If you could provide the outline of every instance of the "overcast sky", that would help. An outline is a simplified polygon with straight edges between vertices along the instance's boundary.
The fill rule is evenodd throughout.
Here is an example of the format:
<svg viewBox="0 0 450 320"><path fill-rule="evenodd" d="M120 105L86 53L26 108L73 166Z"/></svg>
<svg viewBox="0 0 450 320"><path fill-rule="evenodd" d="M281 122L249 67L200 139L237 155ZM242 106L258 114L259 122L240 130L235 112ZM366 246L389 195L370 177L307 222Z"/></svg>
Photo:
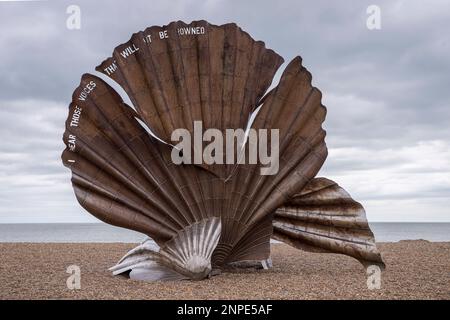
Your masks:
<svg viewBox="0 0 450 320"><path fill-rule="evenodd" d="M323 91L323 103L329 108L325 125L329 155L320 175L333 179L365 206L369 221L450 221L450 5L450 1L314 1L154 1L49 1L34 2L0 2L0 222L92 222L96 220L77 204L70 182L70 171L61 164L60 155L64 147L61 139L70 98L83 73L94 72L94 67L111 54L115 46L128 40L132 33L153 25L163 25L175 20L191 21L201 19L217 24L235 22L256 39L261 40L289 61L296 55L302 55L304 65L313 73L313 84ZM76 3L81 9L81 30L66 29L66 7ZM368 30L366 9L371 3L381 7L381 30Z"/></svg>

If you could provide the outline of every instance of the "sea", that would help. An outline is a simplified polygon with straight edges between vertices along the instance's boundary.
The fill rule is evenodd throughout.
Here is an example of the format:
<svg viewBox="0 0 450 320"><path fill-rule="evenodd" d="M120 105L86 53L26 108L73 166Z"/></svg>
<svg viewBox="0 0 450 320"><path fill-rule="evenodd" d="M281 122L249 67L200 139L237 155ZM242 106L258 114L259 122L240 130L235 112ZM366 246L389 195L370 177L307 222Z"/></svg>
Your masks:
<svg viewBox="0 0 450 320"><path fill-rule="evenodd" d="M55 223L47 224L40 223L38 224L0 224L0 242L26 242L59 243L76 243L91 242L106 243L137 243L142 241L147 238L144 234L121 228L116 227L101 223L88 223L80 224L76 223L64 224ZM435 242L450 241L450 223L422 223L412 222L408 223L402 222L375 222L370 224L371 228L374 233L377 242L395 242L403 240L412 240L421 239Z"/></svg>

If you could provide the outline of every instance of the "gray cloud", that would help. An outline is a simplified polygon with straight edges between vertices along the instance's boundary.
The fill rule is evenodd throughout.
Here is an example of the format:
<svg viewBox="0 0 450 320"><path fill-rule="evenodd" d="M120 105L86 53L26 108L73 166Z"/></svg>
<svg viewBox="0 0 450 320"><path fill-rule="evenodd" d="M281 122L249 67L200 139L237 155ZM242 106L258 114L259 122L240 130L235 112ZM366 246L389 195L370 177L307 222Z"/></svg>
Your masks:
<svg viewBox="0 0 450 320"><path fill-rule="evenodd" d="M12 3L0 1L0 74L0 222L24 221L94 221L77 204L70 186L70 173L61 165L59 157L63 147L61 138L68 105L73 89L78 85L81 74L94 71L95 66L110 54L115 46L128 40L132 33L151 25L161 25L179 19L186 21L205 19L213 23L235 22L257 39L265 40L267 46L276 50L288 61L297 55L301 55L305 66L312 72L314 85L321 89L328 113L325 125L330 154L321 174L335 179L367 207L369 218L373 220L450 220L450 177L450 105L450 35L446 32L450 13L450 2L434 0L425 5L420 1L375 1L382 9L382 30L370 31L366 28L366 8L372 1L311 2L301 1L179 1L134 1L130 3L115 1L76 1L82 11L82 29L74 32L66 28L66 7L74 2L56 1Z"/></svg>

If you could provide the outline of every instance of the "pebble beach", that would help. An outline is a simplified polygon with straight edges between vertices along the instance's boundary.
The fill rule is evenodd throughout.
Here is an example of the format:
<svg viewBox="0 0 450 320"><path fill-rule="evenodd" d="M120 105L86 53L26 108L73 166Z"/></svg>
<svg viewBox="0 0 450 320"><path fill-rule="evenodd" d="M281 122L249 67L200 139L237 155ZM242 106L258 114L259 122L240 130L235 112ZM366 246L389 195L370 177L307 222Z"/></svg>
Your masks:
<svg viewBox="0 0 450 320"><path fill-rule="evenodd" d="M377 243L387 267L382 273L380 289L368 290L366 271L360 263L353 258L336 254L309 253L292 248L284 244L272 244L272 255L273 267L268 270L230 270L202 281L158 282L151 283L134 281L123 277L115 277L106 269L116 263L135 244L110 243L0 243L0 299L255 299L450 299L450 242L430 242L422 240L388 243ZM81 289L69 290L66 283L69 274L65 272L70 265L80 266L81 276Z"/></svg>

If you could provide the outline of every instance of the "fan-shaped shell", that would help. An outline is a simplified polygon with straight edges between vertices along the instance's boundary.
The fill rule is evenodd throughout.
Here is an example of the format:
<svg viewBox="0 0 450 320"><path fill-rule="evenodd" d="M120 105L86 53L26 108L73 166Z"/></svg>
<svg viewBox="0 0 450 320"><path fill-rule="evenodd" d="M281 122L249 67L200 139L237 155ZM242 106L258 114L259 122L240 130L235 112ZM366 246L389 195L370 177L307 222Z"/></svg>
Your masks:
<svg viewBox="0 0 450 320"><path fill-rule="evenodd" d="M154 26L134 34L129 41L115 48L111 58L106 59L95 69L110 77L122 86L127 93L142 119L155 134L163 140L170 143L172 133L175 129L184 128L193 134L194 121L202 121L203 129L213 128L221 130L238 128L245 129L251 112L257 105L269 86L276 71L284 60L272 50L266 49L263 42L254 40L234 23L217 26L210 24L205 21L198 21L188 24L178 21L162 27ZM227 166L208 166L203 166L222 178L227 178L231 169Z"/></svg>
<svg viewBox="0 0 450 320"><path fill-rule="evenodd" d="M221 223L220 218L214 217L197 222L187 227L182 230L161 248L156 248L152 242L146 241L126 254L117 264L109 269L115 274L120 274L128 271L132 272L129 277L142 280L164 280L202 279L209 275L212 268L211 261L211 256L219 240L221 231Z"/></svg>
<svg viewBox="0 0 450 320"><path fill-rule="evenodd" d="M321 103L321 92L311 85L311 74L303 67L300 57L293 59L285 69L277 86L264 96L277 69L284 60L273 51L265 48L264 43L254 40L234 24L215 26L202 20L188 24L175 22L163 27L152 27L134 34L129 41L117 47L109 58L96 68L124 87L133 104L133 108L127 105L109 84L95 75L85 74L72 97L64 138L67 147L62 156L64 164L72 170L72 181L77 198L81 205L98 218L108 223L143 232L169 251L175 241L200 241L202 235L197 228L200 222L221 220L220 239L215 249L207 245L208 250L213 250L212 263L217 266L234 261L267 259L270 252L269 241L272 234L273 214L307 185L320 169L327 155L322 126L327 111ZM202 121L204 129L215 128L223 133L227 129L245 129L250 115L258 106L262 106L252 125L253 129L279 129L279 171L274 175L260 175L262 164L215 165L175 165L171 159L172 146L159 141L171 142L172 130L183 128L193 133L193 121ZM190 253L173 251L167 259L176 264L206 244L196 242L199 247L189 247ZM141 123L145 124L159 139L150 135ZM251 147L247 144L239 157L247 153ZM215 236L218 230L210 230ZM178 242L176 248L182 248Z"/></svg>
<svg viewBox="0 0 450 320"><path fill-rule="evenodd" d="M293 196L289 202L276 210L273 222L274 230L273 238L290 244L295 247L314 252L329 252L346 254L359 260L365 265L377 264L384 268L384 264L376 247L374 236L367 223L365 211L361 204L352 199L350 195L341 187L331 180L324 178L315 178L299 193Z"/></svg>

